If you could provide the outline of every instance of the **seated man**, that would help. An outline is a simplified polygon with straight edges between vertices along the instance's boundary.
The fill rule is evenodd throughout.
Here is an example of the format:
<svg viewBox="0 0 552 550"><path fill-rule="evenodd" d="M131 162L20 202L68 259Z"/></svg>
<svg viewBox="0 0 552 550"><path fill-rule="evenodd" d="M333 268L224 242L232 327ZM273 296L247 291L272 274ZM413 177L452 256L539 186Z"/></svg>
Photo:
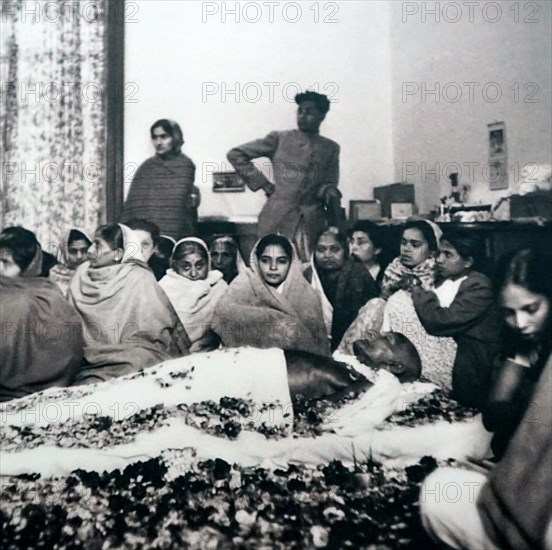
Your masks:
<svg viewBox="0 0 552 550"><path fill-rule="evenodd" d="M309 399L323 398L336 402L349 394L357 394L370 388L372 383L342 362L333 359L304 352L285 351L290 392L293 399L300 394ZM395 375L401 383L416 381L421 375L421 360L415 347L404 335L395 332L379 333L375 331L368 331L366 339L355 341L353 347L357 359L373 369L384 369Z"/></svg>

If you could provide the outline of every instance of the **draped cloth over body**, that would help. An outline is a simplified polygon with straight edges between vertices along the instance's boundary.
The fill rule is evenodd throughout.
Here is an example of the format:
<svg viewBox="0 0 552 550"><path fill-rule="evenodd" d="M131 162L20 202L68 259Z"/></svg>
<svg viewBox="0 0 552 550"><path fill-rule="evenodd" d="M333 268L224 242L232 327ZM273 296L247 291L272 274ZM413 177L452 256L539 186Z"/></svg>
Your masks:
<svg viewBox="0 0 552 550"><path fill-rule="evenodd" d="M169 269L159 284L166 294L172 304L190 339L192 347L189 351L201 351L201 339L205 332L211 329L215 308L219 300L228 287L222 277L222 273L217 270L210 271L205 280L197 280L193 281L177 273L173 269ZM175 249L183 242L197 242L203 247L208 255L208 249L204 242L199 239L187 238L176 244Z"/></svg>
<svg viewBox="0 0 552 550"><path fill-rule="evenodd" d="M145 219L156 224L159 228L161 233L177 239L194 234L197 215L197 210L193 207L191 198L195 176L195 165L186 155L179 153L163 158L157 155L145 161L138 169L131 185L127 199L123 207L122 219L126 220L136 217Z"/></svg>
<svg viewBox="0 0 552 550"><path fill-rule="evenodd" d="M286 350L304 351L320 355L330 356L330 347L319 297L303 276L301 266L294 249L292 263L286 280L280 292L266 284L262 279L254 246L250 259L251 269L247 269L235 279L217 305L213 322L215 331L219 334L224 344L229 347L248 346L260 348L275 347Z"/></svg>
<svg viewBox="0 0 552 550"><path fill-rule="evenodd" d="M140 245L126 226L122 226L125 239L125 248L122 263L94 269L87 261L79 267L70 284L69 298L82 318L85 331L85 345L84 356L87 364L78 377L79 382L95 382L134 372L171 358L187 355L190 343L186 333L166 295L157 283L153 274L141 260Z"/></svg>
<svg viewBox="0 0 552 550"><path fill-rule="evenodd" d="M14 279L0 276L1 305L0 310L0 319L3 336L0 343L0 401L16 398L54 386L67 386L71 384L80 368L83 352L83 343L81 323L76 311L69 305L52 282L42 278Z"/></svg>

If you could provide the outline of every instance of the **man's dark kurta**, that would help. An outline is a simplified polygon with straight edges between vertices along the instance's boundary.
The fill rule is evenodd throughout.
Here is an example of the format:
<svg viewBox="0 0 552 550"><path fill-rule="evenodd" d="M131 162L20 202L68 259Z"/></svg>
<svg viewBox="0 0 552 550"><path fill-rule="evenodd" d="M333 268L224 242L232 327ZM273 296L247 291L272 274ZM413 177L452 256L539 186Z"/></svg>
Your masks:
<svg viewBox="0 0 552 550"><path fill-rule="evenodd" d="M324 197L329 188L337 188L339 177L339 158L340 148L338 144L318 134L310 134L297 130L272 132L262 139L255 140L230 150L227 156L232 165L245 181L249 188L256 191L262 188L270 195L259 216L258 223L258 237L271 233L281 233L290 239L294 237L302 216L304 229L311 245L317 235L327 225L324 210ZM268 157L272 162L274 185L259 171L251 161L260 157Z"/></svg>

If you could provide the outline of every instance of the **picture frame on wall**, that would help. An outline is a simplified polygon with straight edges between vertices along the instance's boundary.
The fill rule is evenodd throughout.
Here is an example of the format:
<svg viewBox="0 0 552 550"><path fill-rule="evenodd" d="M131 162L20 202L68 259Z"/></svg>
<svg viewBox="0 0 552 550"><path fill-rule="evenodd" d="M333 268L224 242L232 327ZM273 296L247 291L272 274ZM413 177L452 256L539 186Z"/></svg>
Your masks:
<svg viewBox="0 0 552 550"><path fill-rule="evenodd" d="M497 190L508 189L509 186L508 173L507 150L505 126L505 122L495 122L488 125L489 153L489 164L487 172L487 178L490 190Z"/></svg>
<svg viewBox="0 0 552 550"><path fill-rule="evenodd" d="M245 182L236 171L220 171L218 172L213 172L212 176L213 186L213 192L245 192Z"/></svg>

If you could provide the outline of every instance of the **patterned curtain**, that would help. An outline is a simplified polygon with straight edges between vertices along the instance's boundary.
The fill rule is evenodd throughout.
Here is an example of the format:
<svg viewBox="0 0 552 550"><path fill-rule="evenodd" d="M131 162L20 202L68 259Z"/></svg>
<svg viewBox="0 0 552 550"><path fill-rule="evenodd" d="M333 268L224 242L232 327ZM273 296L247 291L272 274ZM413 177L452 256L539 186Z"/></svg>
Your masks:
<svg viewBox="0 0 552 550"><path fill-rule="evenodd" d="M6 0L2 5L1 71L2 93L0 124L2 144L1 227L20 225L34 231L45 249L54 253L70 227L77 226L91 233L104 218L105 160L105 58L104 34L106 25L106 0L98 0L83 2Z"/></svg>

